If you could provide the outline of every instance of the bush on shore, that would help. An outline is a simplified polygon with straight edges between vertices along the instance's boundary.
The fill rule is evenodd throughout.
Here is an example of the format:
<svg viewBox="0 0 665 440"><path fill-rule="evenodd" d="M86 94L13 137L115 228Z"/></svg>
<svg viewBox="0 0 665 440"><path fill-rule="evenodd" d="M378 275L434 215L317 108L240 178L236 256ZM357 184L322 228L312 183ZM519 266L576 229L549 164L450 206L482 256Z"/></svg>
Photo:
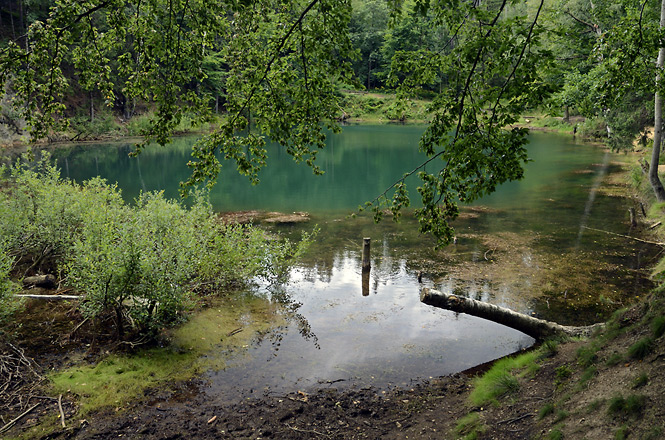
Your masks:
<svg viewBox="0 0 665 440"><path fill-rule="evenodd" d="M73 287L84 295L80 308L85 317L96 319L113 319L119 338L132 334L151 335L164 326L177 323L199 295L249 283L259 276L273 283L284 278L291 260L304 250L310 240L306 235L299 244L277 239L254 227L221 224L215 216L205 193L197 193L190 208L180 201L166 200L161 191L141 194L133 206L124 203L119 189L98 177L80 184L62 179L47 153L38 160L26 153L13 167L3 167L0 185L0 246L0 281L0 302L9 302L12 296L9 274L18 279L34 273L54 273L63 285Z"/></svg>

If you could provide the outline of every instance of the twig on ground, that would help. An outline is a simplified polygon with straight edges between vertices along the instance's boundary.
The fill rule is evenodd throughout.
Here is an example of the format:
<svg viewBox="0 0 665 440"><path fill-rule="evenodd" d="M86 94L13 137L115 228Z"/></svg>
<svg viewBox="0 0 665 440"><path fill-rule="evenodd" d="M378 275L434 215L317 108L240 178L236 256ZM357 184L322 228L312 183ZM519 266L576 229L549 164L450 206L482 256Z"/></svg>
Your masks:
<svg viewBox="0 0 665 440"><path fill-rule="evenodd" d="M65 417L65 416L62 405L62 394L60 394L58 398L58 407L61 419L61 424L63 428L66 428Z"/></svg>
<svg viewBox="0 0 665 440"><path fill-rule="evenodd" d="M314 434L328 438L332 437L328 435L314 430L310 430L302 429L292 426L287 423L286 426L296 432L310 433Z"/></svg>
<svg viewBox="0 0 665 440"><path fill-rule="evenodd" d="M535 415L531 413L527 413L525 414L524 414L515 418L504 420L497 422L497 424L507 424L516 422L528 417L532 417Z"/></svg>
<svg viewBox="0 0 665 440"><path fill-rule="evenodd" d="M20 419L24 417L40 405L41 405L41 401L37 403L24 412L6 424L1 428L0 429L0 434L1 434L7 431L13 427Z"/></svg>

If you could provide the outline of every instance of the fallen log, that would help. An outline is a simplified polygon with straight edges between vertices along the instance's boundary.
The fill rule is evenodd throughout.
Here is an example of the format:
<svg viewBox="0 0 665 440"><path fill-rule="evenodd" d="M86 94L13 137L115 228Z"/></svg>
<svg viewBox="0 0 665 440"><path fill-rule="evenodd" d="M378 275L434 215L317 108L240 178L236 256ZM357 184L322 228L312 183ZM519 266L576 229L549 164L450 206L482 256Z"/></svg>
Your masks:
<svg viewBox="0 0 665 440"><path fill-rule="evenodd" d="M23 282L24 286L32 286L45 288L50 289L56 287L56 277L50 274L44 275L39 275L24 277Z"/></svg>
<svg viewBox="0 0 665 440"><path fill-rule="evenodd" d="M587 326L565 326L513 311L509 309L469 298L446 294L433 289L423 288L420 297L422 303L435 307L471 315L492 321L520 331L540 341L557 336L589 336L593 331L604 328L604 322Z"/></svg>
<svg viewBox="0 0 665 440"><path fill-rule="evenodd" d="M15 294L14 297L25 298L35 299L50 300L77 300L81 299L81 296L73 295L50 295L28 294Z"/></svg>

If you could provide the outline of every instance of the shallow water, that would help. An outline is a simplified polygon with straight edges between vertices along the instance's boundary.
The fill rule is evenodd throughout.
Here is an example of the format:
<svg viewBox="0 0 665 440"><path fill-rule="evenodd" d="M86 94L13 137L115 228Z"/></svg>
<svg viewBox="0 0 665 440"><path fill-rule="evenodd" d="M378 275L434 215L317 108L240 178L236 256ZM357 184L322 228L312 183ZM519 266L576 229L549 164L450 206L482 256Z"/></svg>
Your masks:
<svg viewBox="0 0 665 440"><path fill-rule="evenodd" d="M313 221L303 226L277 226L272 228L293 238L317 224L322 230L303 261L294 269L284 293L295 303L301 303L297 316L249 345L232 367L208 373L210 399L230 400L266 393L309 389L316 386L408 386L415 380L457 372L530 346L534 340L518 332L483 320L425 306L419 302L419 290L425 286L469 296L567 324L591 323L602 319L647 287L642 269L652 261L654 250L643 244L587 228L630 235L626 211L630 201L607 193L608 177L619 170L613 155L598 147L576 144L564 136L532 134L525 180L504 184L497 192L464 209L456 224L458 243L437 252L432 240L417 233L417 224L408 211L400 225L387 220L377 225L366 217L348 218L355 207L379 194L398 177L419 163L418 137L424 128L415 126L352 126L330 139L318 162L327 174L316 177L304 165L297 165L275 145L269 148L269 165L261 174L261 184L253 187L227 163L210 197L216 210L308 211ZM186 179L191 138L181 138L168 148L148 148L137 160L126 157L132 146L119 144L77 146L55 152L64 175L80 181L98 174L118 183L127 199L132 199L142 190L164 190L167 196L176 197L179 181ZM362 237L372 237L372 266L367 293L364 297L360 264ZM303 337L302 323L310 325L309 337ZM417 281L417 271L423 271L423 284ZM212 349L209 357L227 355ZM414 181L409 193L417 194Z"/></svg>

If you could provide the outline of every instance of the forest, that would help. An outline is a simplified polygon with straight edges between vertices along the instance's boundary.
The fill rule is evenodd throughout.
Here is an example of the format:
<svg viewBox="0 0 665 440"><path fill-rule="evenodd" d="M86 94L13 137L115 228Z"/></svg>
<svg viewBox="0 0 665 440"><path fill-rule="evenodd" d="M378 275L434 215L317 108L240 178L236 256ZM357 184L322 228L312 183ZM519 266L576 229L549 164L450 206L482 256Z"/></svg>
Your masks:
<svg viewBox="0 0 665 440"><path fill-rule="evenodd" d="M662 133L662 74L665 63L665 2L566 0L84 0L0 0L0 142L5 152L63 142L130 137L134 145L131 156L140 158L152 144L170 145L184 132L200 134L187 161L189 175L179 186L183 200L170 200L161 192L143 192L131 203L125 201L118 185L98 177L77 184L52 164L50 153L16 153L0 167L0 321L8 330L0 336L3 407L11 417L1 419L0 434L11 430L36 408L22 400L33 374L43 380L31 361L4 336L25 331L14 318L32 310L15 295L23 290L29 277L53 273L57 288L82 295L77 307L62 313L70 342L79 331L91 364L48 376L60 399L46 396L44 406L58 404L62 431L51 421L45 436L94 436L85 423L67 429L64 422L115 405L107 401L93 403L92 395L139 401L126 416L100 415L99 436L114 437L129 425L157 438L180 432L190 410L177 406L177 416L163 428L148 427L139 394L165 402L188 395L189 385L178 382L164 399L160 387L179 379L178 373L208 371L195 348L160 351L180 325L207 308L224 310L225 327L213 336L229 352L251 346L249 338L229 348L224 344L246 327L279 347L282 337L218 301L240 301L240 290L267 284L276 305L307 340L318 342L298 309L303 305L280 292L281 283L317 239L317 227L294 241L252 225L222 223L208 198L223 168L230 166L251 185L260 183L260 171L274 166L273 144L316 176L325 173L320 162L330 137L371 114L386 123L425 124L417 145L419 163L397 176L358 209L379 223L383 217L402 218L428 237L425 245L439 252L465 238L456 224L494 213L491 208L467 208L509 182L523 180L529 161L529 115L538 115L552 126L626 155L639 151L629 177L640 196L641 222L632 207L630 235L612 234L662 249L658 235L665 193L659 174ZM593 413L596 426L613 417L614 438L628 438L632 428L643 438L656 438L663 433L662 416L648 409L661 403L654 390L664 382L655 367L662 354L665 306L658 288L663 272L662 262L651 270L655 291L644 301L598 293L591 301L603 311L603 333L585 341L557 334L521 357L506 357L474 379L449 378L431 387L392 391L384 402L363 388L334 395L298 391L275 403L242 403L232 409L196 398L201 407L226 416L199 415L193 429L204 438L309 438L313 435L328 438L399 437L413 426L415 438L436 438L435 429L445 429L456 438L490 438L518 427L525 438L575 438L569 417ZM633 384L624 391L600 388L586 409L572 408L574 395L589 391L594 380L619 381ZM430 432L426 413L453 393L461 407ZM476 260L490 264L515 244L502 235L489 245L474 235L486 248ZM537 303L541 315L568 302L568 288ZM111 392L104 375L124 375L129 371L145 374ZM557 267L583 272L585 254L575 267L560 253ZM516 401L533 390L536 403L516 408ZM96 376L103 377L93 393L79 391ZM271 409L264 422L254 420L268 405ZM606 156L598 182L612 166ZM206 344L181 335L188 345ZM280 315L270 306L260 313ZM619 270L608 263L603 274ZM597 184L586 203L593 205ZM587 226L583 217L577 242ZM327 416L336 410L338 425ZM32 430L25 438L42 438Z"/></svg>

